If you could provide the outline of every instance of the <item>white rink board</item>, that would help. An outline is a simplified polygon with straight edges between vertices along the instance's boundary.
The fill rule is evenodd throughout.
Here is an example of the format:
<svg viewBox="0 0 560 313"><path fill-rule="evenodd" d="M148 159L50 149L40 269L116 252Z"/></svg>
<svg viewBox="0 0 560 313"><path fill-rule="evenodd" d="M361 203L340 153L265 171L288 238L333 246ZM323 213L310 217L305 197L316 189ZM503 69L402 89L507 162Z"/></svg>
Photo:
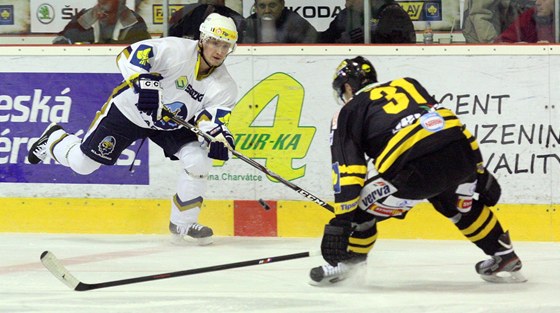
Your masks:
<svg viewBox="0 0 560 313"><path fill-rule="evenodd" d="M299 119L294 125L314 128L315 132L303 158L293 158L289 165L293 170L304 167L304 175L292 182L325 200L332 200L331 187L329 145L329 125L332 114L339 108L333 98L330 86L334 70L341 60L359 53L369 58L376 67L380 82L406 76L416 78L447 107L456 112L473 133L477 133L488 168L498 177L504 191L502 203L560 203L560 194L553 192L559 188L560 153L557 147L560 135L560 117L558 112L560 55L551 47L546 46L529 48L501 47L509 52L503 54L479 53L461 56L461 48L454 47L449 53L416 55L422 53L419 48L407 54L407 47L399 48L399 53L383 53L388 50L367 47L351 52L342 47L338 50L331 48L328 53L293 53L295 48L274 47L275 54L281 54L285 50L289 55L263 55L269 50L244 46L227 60L228 69L238 84L238 96L240 100L263 79L279 73L300 84L303 89L301 104ZM166 198L175 193L175 173L180 170L179 163L166 161L156 145L150 145L150 184L146 186L91 185L2 183L2 197L83 197L87 190L88 197L127 198ZM289 188L269 180L260 172L237 158L220 167L213 168L212 174L219 178L219 183L210 182L207 199L251 199L302 200L301 196ZM115 49L115 54L72 49L71 56L56 56L42 50L41 56L18 52L19 56L11 56L5 51L0 54L0 61L4 72L89 73L117 73L113 58L120 49ZM253 122L262 126L270 126L280 118L274 118L277 102L289 103L290 98L281 95L273 99L260 114L261 119ZM257 181L222 179L222 172L237 177L251 175ZM257 161L284 177L287 172L256 157ZM527 138L532 131L534 135L532 142ZM528 49L534 53L522 55ZM462 53L468 53L467 46Z"/></svg>

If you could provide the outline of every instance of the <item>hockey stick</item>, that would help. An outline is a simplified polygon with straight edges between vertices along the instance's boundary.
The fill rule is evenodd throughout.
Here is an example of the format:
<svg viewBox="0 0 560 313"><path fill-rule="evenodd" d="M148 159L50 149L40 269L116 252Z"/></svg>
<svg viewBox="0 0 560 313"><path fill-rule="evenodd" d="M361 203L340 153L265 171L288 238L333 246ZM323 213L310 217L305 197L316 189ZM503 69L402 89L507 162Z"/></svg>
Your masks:
<svg viewBox="0 0 560 313"><path fill-rule="evenodd" d="M187 270L172 272L143 276L126 279L95 283L84 283L79 280L65 268L59 259L50 251L44 251L41 255L40 259L44 266L56 277L71 289L78 291L87 291L97 289L131 284L170 278L223 270L277 262L307 257L320 254L319 252L314 253L310 252L305 252L258 259L212 266Z"/></svg>
<svg viewBox="0 0 560 313"><path fill-rule="evenodd" d="M250 158L245 156L228 145L226 145L229 151L234 155L245 162L269 176L273 177L285 185L324 208L334 213L334 208L326 202L302 188L288 181L272 171ZM181 125L198 135L203 137L206 141L210 142L215 141L215 138L199 129L195 126L184 120L175 116L171 111L163 110L164 119L169 119L176 123Z"/></svg>

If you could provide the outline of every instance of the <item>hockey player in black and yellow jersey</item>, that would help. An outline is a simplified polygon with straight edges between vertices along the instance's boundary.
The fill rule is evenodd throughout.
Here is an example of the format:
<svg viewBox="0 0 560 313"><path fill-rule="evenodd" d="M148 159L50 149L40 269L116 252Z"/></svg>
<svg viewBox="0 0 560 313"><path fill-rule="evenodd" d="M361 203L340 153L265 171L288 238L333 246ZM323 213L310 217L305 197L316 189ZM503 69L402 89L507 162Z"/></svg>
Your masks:
<svg viewBox="0 0 560 313"><path fill-rule="evenodd" d="M316 285L340 281L364 263L377 238L377 222L390 218L403 218L415 203L427 199L438 212L449 218L465 236L491 258L476 264L475 268L484 280L495 282L522 282L526 280L519 271L522 265L512 247L508 232L504 231L497 218L489 208L497 203L501 194L501 189L495 178L485 170L477 141L451 110L438 106L437 102L419 82L412 78L401 78L379 84L374 66L364 57L343 60L335 72L333 86L337 97L345 104L332 120L331 137L332 173L335 201L335 217L326 225L321 244L322 255L329 264L311 269L311 284Z"/></svg>

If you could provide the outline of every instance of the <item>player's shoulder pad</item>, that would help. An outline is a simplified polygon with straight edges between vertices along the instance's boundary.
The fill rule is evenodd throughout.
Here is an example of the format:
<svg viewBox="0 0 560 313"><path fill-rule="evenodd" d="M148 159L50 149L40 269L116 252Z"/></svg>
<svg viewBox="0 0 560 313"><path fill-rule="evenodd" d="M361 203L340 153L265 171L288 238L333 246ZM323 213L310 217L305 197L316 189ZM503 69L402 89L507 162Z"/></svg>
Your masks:
<svg viewBox="0 0 560 313"><path fill-rule="evenodd" d="M148 72L151 72L156 63L164 64L168 62L175 62L183 57L187 57L185 39L174 37L163 37L165 38L150 39L141 41L130 46L131 50L130 51L131 55L129 61L131 64L143 69Z"/></svg>
<svg viewBox="0 0 560 313"><path fill-rule="evenodd" d="M232 107L235 103L237 96L237 85L236 83L226 69L221 66L212 74L213 78L211 83L206 94L206 99L211 100L212 106L221 106Z"/></svg>
<svg viewBox="0 0 560 313"><path fill-rule="evenodd" d="M416 85L421 85L418 80L414 79L416 78L408 77L405 77L401 78Z"/></svg>

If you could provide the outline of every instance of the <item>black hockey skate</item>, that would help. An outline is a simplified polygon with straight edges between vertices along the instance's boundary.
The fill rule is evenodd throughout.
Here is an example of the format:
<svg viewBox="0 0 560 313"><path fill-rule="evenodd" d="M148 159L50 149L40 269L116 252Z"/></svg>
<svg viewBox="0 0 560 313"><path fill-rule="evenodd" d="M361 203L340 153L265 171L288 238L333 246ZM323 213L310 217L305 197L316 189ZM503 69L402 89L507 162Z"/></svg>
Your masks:
<svg viewBox="0 0 560 313"><path fill-rule="evenodd" d="M62 129L62 127L55 123L51 123L45 130L39 138L31 147L28 154L28 161L32 164L37 164L45 160L47 156L47 142L51 134L57 130Z"/></svg>
<svg viewBox="0 0 560 313"><path fill-rule="evenodd" d="M213 230L209 227L196 223L189 224L185 226L176 225L170 221L169 229L172 234L173 243L178 244L183 244L186 242L185 237L187 236L195 239L198 245L208 245L213 243Z"/></svg>
<svg viewBox="0 0 560 313"><path fill-rule="evenodd" d="M521 273L522 263L518 256L514 252L508 231L500 236L498 241L502 247L489 259L477 263L475 267L478 274L486 281L496 283L519 283L528 281Z"/></svg>

